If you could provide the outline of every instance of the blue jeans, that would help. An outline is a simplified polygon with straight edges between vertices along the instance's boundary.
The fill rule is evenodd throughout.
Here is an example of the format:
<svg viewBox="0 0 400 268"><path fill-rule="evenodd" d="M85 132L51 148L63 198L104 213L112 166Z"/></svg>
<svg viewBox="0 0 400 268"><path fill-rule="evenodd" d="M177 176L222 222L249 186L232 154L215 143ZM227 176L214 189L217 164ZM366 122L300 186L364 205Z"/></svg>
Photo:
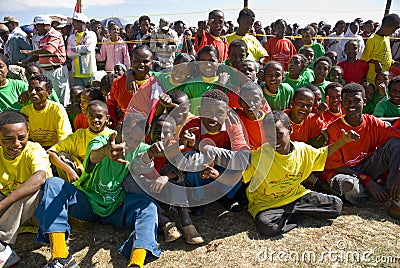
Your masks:
<svg viewBox="0 0 400 268"><path fill-rule="evenodd" d="M203 186L211 183L215 183L218 187L224 194L228 198L232 199L240 188L242 184L241 180L233 186L229 186L210 178L208 179L204 179L200 177L200 172L187 172L186 177L186 182L192 187L200 187L194 190L194 194L193 198L198 201L202 199L204 196L204 188L203 188L199 186ZM229 170L227 170L222 167L215 165L217 166L213 167L221 173L229 173Z"/></svg>
<svg viewBox="0 0 400 268"><path fill-rule="evenodd" d="M128 229L135 228L119 250L120 254L129 259L132 249L132 245L135 248L142 248L147 250L157 257L161 256L161 251L157 244L157 230L158 224L157 207L148 197L132 193L126 195L122 204L114 213L106 217L102 217L94 213L88 200L84 193L79 190L72 184L60 178L54 177L46 180L44 187L43 196L34 214L37 218L39 222L39 230L37 238L37 242L42 242L49 243L48 233L57 232L65 232L67 238L70 233L70 226L68 222L68 215L78 219L91 222L99 222L103 224L109 224L119 228Z"/></svg>

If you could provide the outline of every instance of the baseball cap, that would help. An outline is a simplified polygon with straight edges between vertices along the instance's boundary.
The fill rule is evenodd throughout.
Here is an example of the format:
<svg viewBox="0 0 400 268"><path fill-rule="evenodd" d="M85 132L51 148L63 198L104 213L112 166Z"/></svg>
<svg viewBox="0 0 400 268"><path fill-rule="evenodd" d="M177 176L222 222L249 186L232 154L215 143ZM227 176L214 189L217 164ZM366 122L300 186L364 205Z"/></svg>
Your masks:
<svg viewBox="0 0 400 268"><path fill-rule="evenodd" d="M159 24L159 28L163 30L167 30L169 29L169 25L170 23L169 19L165 18L160 18Z"/></svg>
<svg viewBox="0 0 400 268"><path fill-rule="evenodd" d="M91 81L92 79L92 82L96 81L97 82L101 82L101 80L106 74L107 76L107 72L103 71L105 70L99 70L101 71L97 71L93 73L92 77Z"/></svg>
<svg viewBox="0 0 400 268"><path fill-rule="evenodd" d="M0 26L0 33L8 32L9 30L7 26L5 24L1 23Z"/></svg>
<svg viewBox="0 0 400 268"><path fill-rule="evenodd" d="M33 18L33 24L47 24L51 25L51 24L53 20L49 17L51 16L45 15L38 15Z"/></svg>
<svg viewBox="0 0 400 268"><path fill-rule="evenodd" d="M17 22L18 24L18 20L13 16L6 16L2 19L4 20L0 22L0 23L4 24L10 22Z"/></svg>
<svg viewBox="0 0 400 268"><path fill-rule="evenodd" d="M84 22L84 23L88 23L89 21L88 17L85 14L81 13L74 13L72 17L72 19Z"/></svg>

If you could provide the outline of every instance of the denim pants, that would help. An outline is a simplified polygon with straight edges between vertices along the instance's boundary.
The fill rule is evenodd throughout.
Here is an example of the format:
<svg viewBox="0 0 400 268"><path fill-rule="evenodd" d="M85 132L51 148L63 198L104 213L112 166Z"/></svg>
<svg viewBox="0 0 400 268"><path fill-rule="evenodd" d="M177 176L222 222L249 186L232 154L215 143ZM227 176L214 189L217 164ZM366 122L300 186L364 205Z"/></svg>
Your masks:
<svg viewBox="0 0 400 268"><path fill-rule="evenodd" d="M384 187L389 190L397 175L400 175L399 169L400 167L400 139L396 138L392 138L383 145L377 149L375 151L372 155L368 157L359 165L353 168L354 172L365 174L369 176L374 180L378 179L381 174L388 170L388 176ZM343 195L348 201L355 205L357 205L368 196L368 192L365 186L360 183L357 177L346 174L338 174L331 178L330 182L332 189L336 194ZM352 180L354 187L349 193L342 194L341 183L339 183L345 180Z"/></svg>
<svg viewBox="0 0 400 268"><path fill-rule="evenodd" d="M99 222L103 224L109 224L119 228L128 229L134 229L128 238L119 250L120 254L129 259L133 247L146 249L151 252L154 256L160 257L161 251L157 244L157 233L158 221L156 205L150 199L145 196L136 194L127 194L121 206L112 214L106 217L102 217L94 213L88 200L85 194L70 183L60 178L55 177L47 179L44 186L43 197L35 211L35 215L39 222L39 230L37 242L44 242L49 243L48 233L57 232L65 232L67 238L70 233L70 226L67 220L69 216L82 220L92 222Z"/></svg>
<svg viewBox="0 0 400 268"><path fill-rule="evenodd" d="M233 186L229 186L210 178L206 179L201 178L200 176L200 172L187 172L186 177L186 182L192 187L199 187L199 188L194 189L193 195L194 193L193 199L199 201L203 198L205 194L204 189L202 186L212 183L215 183L218 188L223 192L225 196L231 199L233 199L237 192L240 188L242 184L241 180ZM228 173L228 175L230 171L219 166L215 166L214 168L218 170L221 174L224 173Z"/></svg>

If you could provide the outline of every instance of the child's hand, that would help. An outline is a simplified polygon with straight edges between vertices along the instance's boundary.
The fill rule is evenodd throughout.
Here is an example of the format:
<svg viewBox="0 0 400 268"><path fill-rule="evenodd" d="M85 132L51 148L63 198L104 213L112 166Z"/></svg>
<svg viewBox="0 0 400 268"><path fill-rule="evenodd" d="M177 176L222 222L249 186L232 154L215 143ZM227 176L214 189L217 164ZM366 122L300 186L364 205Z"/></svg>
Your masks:
<svg viewBox="0 0 400 268"><path fill-rule="evenodd" d="M385 97L387 94L386 90L386 86L384 82L381 83L377 85L376 86L378 91L381 96Z"/></svg>
<svg viewBox="0 0 400 268"><path fill-rule="evenodd" d="M202 179L206 179L210 178L213 179L217 179L220 177L220 173L214 167L214 161L215 159L214 156L209 164L203 164L204 169L201 171L200 172L200 176Z"/></svg>
<svg viewBox="0 0 400 268"><path fill-rule="evenodd" d="M125 142L117 144L116 144L115 140L118 132L114 132L110 137L108 143L103 147L105 151L105 155L113 161L123 164L128 164L130 163L122 158L125 156Z"/></svg>
<svg viewBox="0 0 400 268"><path fill-rule="evenodd" d="M131 77L127 75L126 88L127 91L131 94L135 94L139 88L140 87L136 82L134 79L135 78L128 79L128 77ZM133 78L133 73L132 76ZM133 81L130 81L131 80Z"/></svg>
<svg viewBox="0 0 400 268"><path fill-rule="evenodd" d="M327 102L322 102L318 105L317 109L317 113L320 115L322 115L325 111L329 109L328 104L327 105L328 100L325 101ZM328 98L328 96L325 97Z"/></svg>
<svg viewBox="0 0 400 268"><path fill-rule="evenodd" d="M149 188L151 192L156 193L160 193L165 186L166 185L167 185L169 178L166 176L159 176L158 178L154 180L150 179L146 179L146 181L150 183L150 187Z"/></svg>
<svg viewBox="0 0 400 268"><path fill-rule="evenodd" d="M70 183L72 183L78 180L79 178L78 174L71 168L66 172L67 174L67 178Z"/></svg>
<svg viewBox="0 0 400 268"><path fill-rule="evenodd" d="M22 92L19 96L18 99L18 103L22 105L24 105L28 103L29 101L29 96L28 91L24 91L26 92Z"/></svg>
<svg viewBox="0 0 400 268"><path fill-rule="evenodd" d="M218 84L221 86L226 86L226 85L229 81L230 76L227 72L223 72L219 74Z"/></svg>
<svg viewBox="0 0 400 268"><path fill-rule="evenodd" d="M152 144L150 148L149 148L147 152L148 156L150 159L155 158L161 158L165 157L164 153L165 147L164 148L164 143L163 141L159 141L157 142Z"/></svg>
<svg viewBox="0 0 400 268"><path fill-rule="evenodd" d="M183 148L188 147L195 149L196 145L196 137L194 133L193 135L193 132L199 130L199 127L193 127L184 131L183 134L180 139L180 144L184 146Z"/></svg>
<svg viewBox="0 0 400 268"><path fill-rule="evenodd" d="M174 103L173 103L171 98L168 94L164 93L163 92L160 96L160 104L166 107L171 107L175 108L179 107L179 105Z"/></svg>
<svg viewBox="0 0 400 268"><path fill-rule="evenodd" d="M352 130L351 130L348 132L347 132L343 129L341 129L342 134L342 138L345 142L349 142L358 140L360 139L360 135L356 132Z"/></svg>

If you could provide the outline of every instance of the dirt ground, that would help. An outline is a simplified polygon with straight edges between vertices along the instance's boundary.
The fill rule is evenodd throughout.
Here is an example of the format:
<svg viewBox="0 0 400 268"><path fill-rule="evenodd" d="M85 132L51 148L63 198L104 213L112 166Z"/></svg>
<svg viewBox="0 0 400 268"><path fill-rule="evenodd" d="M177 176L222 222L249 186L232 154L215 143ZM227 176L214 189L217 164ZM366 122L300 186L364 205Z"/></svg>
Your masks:
<svg viewBox="0 0 400 268"><path fill-rule="evenodd" d="M225 211L220 203L215 203L207 206L205 216L193 218L194 223L206 241L203 245L195 246L186 244L182 238L172 243L165 244L161 233L159 238L160 245L163 251L161 258L148 257L146 261L146 267L291 267L400 267L400 221L394 220L387 215L388 204L377 204L368 202L360 208L356 208L346 205L340 217L332 221L323 221L311 218L307 219L300 227L279 237L269 238L257 234L251 215L245 211L236 213ZM111 226L89 223L74 222L72 224L72 232L69 242L70 250L82 267L108 268L113 267L126 267L127 261L117 253L118 248L128 236L130 230L120 230ZM13 247L22 259L16 267L42 267L50 256L49 246L33 242L36 236L32 234L21 234L17 240L17 244Z"/></svg>

